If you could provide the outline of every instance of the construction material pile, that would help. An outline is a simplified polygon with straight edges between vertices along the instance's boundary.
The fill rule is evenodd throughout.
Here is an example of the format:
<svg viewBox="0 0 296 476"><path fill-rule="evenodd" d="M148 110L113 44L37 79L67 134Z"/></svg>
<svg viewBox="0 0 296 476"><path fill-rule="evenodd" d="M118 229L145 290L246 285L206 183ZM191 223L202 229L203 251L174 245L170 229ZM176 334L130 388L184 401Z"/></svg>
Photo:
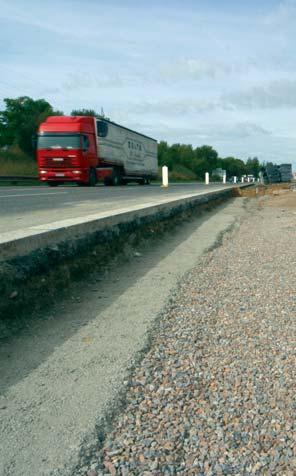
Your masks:
<svg viewBox="0 0 296 476"><path fill-rule="evenodd" d="M279 167L279 169L281 177L281 181L284 182L288 182L292 180L292 165L290 164L281 164Z"/></svg>
<svg viewBox="0 0 296 476"><path fill-rule="evenodd" d="M291 182L292 178L292 165L290 164L282 164L278 165L268 164L265 169L264 176L265 180L269 183Z"/></svg>

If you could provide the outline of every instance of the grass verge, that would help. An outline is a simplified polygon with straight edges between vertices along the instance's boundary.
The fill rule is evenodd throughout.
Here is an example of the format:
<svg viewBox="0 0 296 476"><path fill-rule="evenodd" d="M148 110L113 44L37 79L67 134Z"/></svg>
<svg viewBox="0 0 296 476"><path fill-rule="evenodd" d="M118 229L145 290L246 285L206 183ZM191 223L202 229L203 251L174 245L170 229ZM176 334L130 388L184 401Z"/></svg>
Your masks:
<svg viewBox="0 0 296 476"><path fill-rule="evenodd" d="M13 149L5 151L0 150L0 176L37 176L37 165L35 160L17 149Z"/></svg>

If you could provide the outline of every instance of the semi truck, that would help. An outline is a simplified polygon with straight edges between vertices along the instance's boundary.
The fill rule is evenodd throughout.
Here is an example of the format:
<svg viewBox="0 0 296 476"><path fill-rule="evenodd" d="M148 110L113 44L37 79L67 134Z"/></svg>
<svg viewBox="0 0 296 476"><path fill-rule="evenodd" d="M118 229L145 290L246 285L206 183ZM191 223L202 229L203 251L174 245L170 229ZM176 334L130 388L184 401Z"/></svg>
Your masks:
<svg viewBox="0 0 296 476"><path fill-rule="evenodd" d="M37 157L39 176L40 181L47 182L51 187L68 182L72 182L82 185L95 186L97 182L101 181L108 185L124 185L132 181L136 182L142 185L149 184L151 179L156 178L158 169L157 154L157 141L154 139L104 118L99 118L88 116L49 116L39 127L37 137Z"/></svg>

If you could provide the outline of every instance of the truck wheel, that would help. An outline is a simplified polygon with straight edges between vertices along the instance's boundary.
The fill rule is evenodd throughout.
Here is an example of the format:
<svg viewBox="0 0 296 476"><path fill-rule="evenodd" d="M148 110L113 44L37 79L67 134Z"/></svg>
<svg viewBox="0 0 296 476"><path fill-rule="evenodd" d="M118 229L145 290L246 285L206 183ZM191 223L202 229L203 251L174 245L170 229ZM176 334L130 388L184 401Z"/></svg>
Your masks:
<svg viewBox="0 0 296 476"><path fill-rule="evenodd" d="M145 185L150 185L150 178L146 178L145 181Z"/></svg>
<svg viewBox="0 0 296 476"><path fill-rule="evenodd" d="M91 168L89 174L89 180L88 185L93 187L94 186L96 185L97 180L96 173L95 169Z"/></svg>
<svg viewBox="0 0 296 476"><path fill-rule="evenodd" d="M106 177L104 180L104 184L105 186L109 186L112 185L112 179L110 177Z"/></svg>
<svg viewBox="0 0 296 476"><path fill-rule="evenodd" d="M138 180L138 184L141 185L145 185L145 179L140 179L142 180Z"/></svg>
<svg viewBox="0 0 296 476"><path fill-rule="evenodd" d="M119 168L114 168L112 176L112 184L113 186L117 186L121 184L121 172Z"/></svg>

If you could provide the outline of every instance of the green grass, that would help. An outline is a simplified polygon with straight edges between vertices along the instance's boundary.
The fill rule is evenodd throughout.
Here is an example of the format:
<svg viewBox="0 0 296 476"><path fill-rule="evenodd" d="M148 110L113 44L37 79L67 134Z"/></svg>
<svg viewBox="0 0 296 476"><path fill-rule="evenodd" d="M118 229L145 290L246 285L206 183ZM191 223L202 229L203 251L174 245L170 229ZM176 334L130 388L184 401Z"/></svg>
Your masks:
<svg viewBox="0 0 296 476"><path fill-rule="evenodd" d="M173 170L169 172L169 182L180 182L193 181L197 181L196 175L189 169L182 165L178 164L176 164ZM162 181L162 175L161 166L159 169L158 176L158 180Z"/></svg>
<svg viewBox="0 0 296 476"><path fill-rule="evenodd" d="M0 176L37 176L37 166L36 161L25 154L19 150L15 150L3 151L3 149L0 153Z"/></svg>

